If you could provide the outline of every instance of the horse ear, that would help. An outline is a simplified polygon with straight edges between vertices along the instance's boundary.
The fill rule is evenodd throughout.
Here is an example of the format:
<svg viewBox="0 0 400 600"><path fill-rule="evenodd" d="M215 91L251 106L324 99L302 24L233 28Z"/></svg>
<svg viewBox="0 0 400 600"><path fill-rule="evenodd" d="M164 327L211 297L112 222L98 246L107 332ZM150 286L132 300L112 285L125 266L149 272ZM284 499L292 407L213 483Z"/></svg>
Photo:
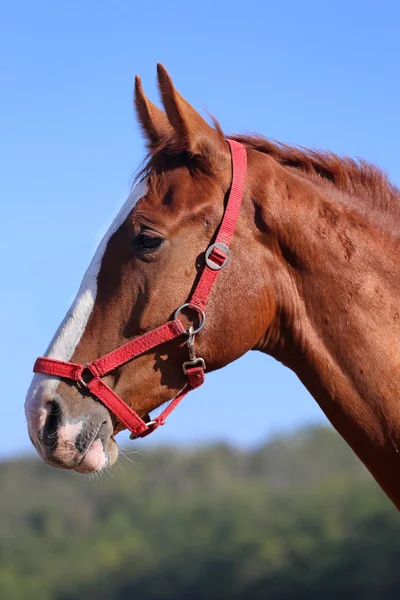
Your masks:
<svg viewBox="0 0 400 600"><path fill-rule="evenodd" d="M144 135L148 142L149 149L154 149L164 141L173 137L174 133L166 114L150 101L144 94L140 78L137 74L135 80L135 85L134 102L139 122Z"/></svg>
<svg viewBox="0 0 400 600"><path fill-rule="evenodd" d="M179 93L175 88L169 75L164 66L158 63L157 68L159 88L163 104L168 118L175 131L177 139L178 150L183 150L187 151L192 155L201 156L205 158L213 158L225 156L229 156L229 152L222 132L217 124L217 130L211 127L200 115Z"/></svg>

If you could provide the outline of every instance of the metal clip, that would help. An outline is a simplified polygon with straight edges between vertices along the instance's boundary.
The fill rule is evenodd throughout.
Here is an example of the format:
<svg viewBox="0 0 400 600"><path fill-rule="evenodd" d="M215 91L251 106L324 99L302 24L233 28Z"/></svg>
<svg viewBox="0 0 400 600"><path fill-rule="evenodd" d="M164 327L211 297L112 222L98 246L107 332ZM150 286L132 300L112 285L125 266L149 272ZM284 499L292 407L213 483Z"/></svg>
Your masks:
<svg viewBox="0 0 400 600"><path fill-rule="evenodd" d="M183 363L182 367L184 374L187 374L187 369L196 365L196 364L200 364L205 371L206 365L204 359L196 356L194 347L195 339L195 329L191 326L188 331L188 339L186 343L188 347L189 353L189 360Z"/></svg>
<svg viewBox="0 0 400 600"><path fill-rule="evenodd" d="M190 360L194 360L196 359L194 347L195 339L195 332L193 326L191 326L188 331L188 339L186 343L188 347L189 351L189 358Z"/></svg>

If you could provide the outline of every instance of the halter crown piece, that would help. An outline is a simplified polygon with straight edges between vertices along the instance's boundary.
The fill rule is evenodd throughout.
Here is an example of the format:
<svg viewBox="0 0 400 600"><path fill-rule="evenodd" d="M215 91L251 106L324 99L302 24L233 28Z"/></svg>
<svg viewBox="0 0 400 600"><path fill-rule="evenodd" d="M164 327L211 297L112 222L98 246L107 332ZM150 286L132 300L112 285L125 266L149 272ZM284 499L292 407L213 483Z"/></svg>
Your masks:
<svg viewBox="0 0 400 600"><path fill-rule="evenodd" d="M238 142L228 139L231 152L232 166L232 179L228 202L214 243L205 251L205 265L198 283L189 301L176 310L173 319L119 347L115 350L89 363L79 364L39 356L32 371L73 381L85 388L111 411L131 432L131 439L144 437L165 423L167 417L188 392L202 385L205 379L204 372L206 367L204 359L196 357L194 349L194 336L204 326L205 320L204 310L211 290L221 270L228 265L230 257L229 245L235 229L241 206L246 178L247 158L245 147ZM115 393L101 378L127 362L155 347L183 335L188 335L189 360L181 366L188 380L184 387L160 415L147 423ZM200 320L197 330L191 327L187 331L178 317L184 308L192 309L197 312Z"/></svg>

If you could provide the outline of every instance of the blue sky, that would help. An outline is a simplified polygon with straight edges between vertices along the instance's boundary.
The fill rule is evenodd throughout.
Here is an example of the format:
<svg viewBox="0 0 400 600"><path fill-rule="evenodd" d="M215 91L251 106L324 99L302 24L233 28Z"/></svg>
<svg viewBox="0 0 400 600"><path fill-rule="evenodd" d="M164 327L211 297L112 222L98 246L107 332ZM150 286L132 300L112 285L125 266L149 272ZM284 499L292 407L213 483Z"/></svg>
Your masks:
<svg viewBox="0 0 400 600"><path fill-rule="evenodd" d="M226 133L256 131L273 138L368 159L384 167L394 182L400 184L399 148L400 60L400 5L394 1L288 1L279 3L259 0L140 2L129 0L22 1L3 2L0 9L0 157L1 333L0 356L2 369L0 457L30 450L22 407L35 357L43 352L71 302L100 237L127 194L133 173L145 154L131 104L134 74L140 73L147 93L153 100L157 99L155 69L157 61L165 64L179 90L199 110L207 109L219 119ZM250 353L238 362L208 377L205 387L189 396L159 432L140 443L140 447L163 442L189 443L220 439L245 444L257 443L274 433L306 423L325 421L320 409L291 372L263 355Z"/></svg>

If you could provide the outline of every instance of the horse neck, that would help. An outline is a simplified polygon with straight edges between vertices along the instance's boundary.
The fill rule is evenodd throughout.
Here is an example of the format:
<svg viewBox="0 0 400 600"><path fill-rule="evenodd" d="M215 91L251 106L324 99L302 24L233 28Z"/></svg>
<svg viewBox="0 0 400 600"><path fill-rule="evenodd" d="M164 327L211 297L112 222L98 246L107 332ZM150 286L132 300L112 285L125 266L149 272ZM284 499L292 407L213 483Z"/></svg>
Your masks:
<svg viewBox="0 0 400 600"><path fill-rule="evenodd" d="M269 182L257 199L261 212L268 221L269 231L273 230L281 266L280 282L276 290L278 309L274 332L266 335L263 349L293 370L317 401L327 417L364 463L396 505L400 509L400 480L398 473L400 462L400 303L398 299L399 266L397 249L392 241L375 227L337 201L337 193L330 184L312 182L303 175L277 165L272 171L275 181L273 185ZM265 171L271 178L271 163Z"/></svg>

